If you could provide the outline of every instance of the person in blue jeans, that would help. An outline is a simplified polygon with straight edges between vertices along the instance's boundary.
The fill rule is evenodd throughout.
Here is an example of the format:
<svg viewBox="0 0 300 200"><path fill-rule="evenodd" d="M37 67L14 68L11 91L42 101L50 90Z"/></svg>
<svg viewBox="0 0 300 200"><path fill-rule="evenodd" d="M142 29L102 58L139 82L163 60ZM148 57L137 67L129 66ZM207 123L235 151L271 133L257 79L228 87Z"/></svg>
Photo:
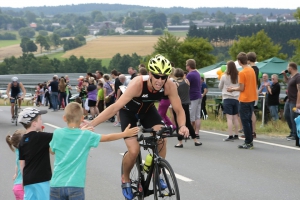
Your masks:
<svg viewBox="0 0 300 200"><path fill-rule="evenodd" d="M59 85L58 81L58 77L55 75L53 78L53 79L49 84L48 86L52 88L51 89L50 97L52 105L53 111L57 111L58 101L58 85Z"/></svg>
<svg viewBox="0 0 300 200"><path fill-rule="evenodd" d="M284 111L284 116L287 122L290 129L290 135L287 136L287 140L296 140L296 146L299 146L299 139L297 135L296 125L294 120L298 115L297 113L293 112L292 108L296 107L297 100L298 96L298 92L300 89L300 74L298 73L297 64L293 62L290 62L287 68L287 69L290 75L288 78L284 70L282 73L284 78L284 81L288 84L287 87L287 94L288 98L285 104Z"/></svg>
<svg viewBox="0 0 300 200"><path fill-rule="evenodd" d="M76 102L72 102L65 107L63 119L67 123L67 127L56 129L53 134L53 137L50 143L51 154L55 154L55 158L53 174L50 183L50 200L63 200L68 199L77 200L81 200L85 199L85 195L84 191L86 175L86 169L87 159L91 148L98 146L99 142L104 142L116 140L126 137L136 136L140 128L136 127L129 129L130 123L124 131L125 132L101 135L90 131L94 128L89 127L86 125L80 129L80 125L84 118L81 104Z"/></svg>

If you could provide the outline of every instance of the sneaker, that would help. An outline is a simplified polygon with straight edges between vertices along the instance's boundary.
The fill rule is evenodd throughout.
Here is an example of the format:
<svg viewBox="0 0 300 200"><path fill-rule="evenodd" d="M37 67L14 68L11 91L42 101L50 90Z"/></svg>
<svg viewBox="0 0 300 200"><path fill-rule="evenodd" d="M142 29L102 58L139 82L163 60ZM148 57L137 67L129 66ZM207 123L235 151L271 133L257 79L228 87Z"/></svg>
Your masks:
<svg viewBox="0 0 300 200"><path fill-rule="evenodd" d="M11 120L11 123L14 123L15 121L15 119L13 117Z"/></svg>
<svg viewBox="0 0 300 200"><path fill-rule="evenodd" d="M247 144L245 143L241 145L238 145L238 148L241 149L253 149L254 147L252 142L249 144Z"/></svg>
<svg viewBox="0 0 300 200"><path fill-rule="evenodd" d="M116 127L121 127L121 126L120 122L118 122L113 125Z"/></svg>
<svg viewBox="0 0 300 200"><path fill-rule="evenodd" d="M160 189L163 190L167 188L167 186L164 180L162 179L161 178L159 182L160 186Z"/></svg>
<svg viewBox="0 0 300 200"><path fill-rule="evenodd" d="M228 138L223 139L223 141L234 141L234 139L232 135L230 136L226 137Z"/></svg>
<svg viewBox="0 0 300 200"><path fill-rule="evenodd" d="M289 136L291 137L287 137L287 141L296 140L294 136Z"/></svg>
<svg viewBox="0 0 300 200"><path fill-rule="evenodd" d="M237 131L240 133L243 133L243 129L241 129Z"/></svg>
<svg viewBox="0 0 300 200"><path fill-rule="evenodd" d="M130 183L122 183L121 188L122 186L122 192L124 196L126 199L127 200L132 200L134 197L132 190L131 185Z"/></svg>
<svg viewBox="0 0 300 200"><path fill-rule="evenodd" d="M239 140L239 136L238 135L234 135L233 139L235 140Z"/></svg>

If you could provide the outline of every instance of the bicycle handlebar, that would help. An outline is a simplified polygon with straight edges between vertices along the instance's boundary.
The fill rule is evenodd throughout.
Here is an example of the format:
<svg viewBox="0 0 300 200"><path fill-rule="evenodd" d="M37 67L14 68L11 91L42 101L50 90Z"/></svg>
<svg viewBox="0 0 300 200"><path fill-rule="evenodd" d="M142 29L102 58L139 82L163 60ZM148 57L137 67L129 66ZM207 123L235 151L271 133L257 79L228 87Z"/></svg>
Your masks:
<svg viewBox="0 0 300 200"><path fill-rule="evenodd" d="M163 127L158 131L156 131L152 128L142 128L142 133L151 133L154 135L149 137L144 137L144 135L143 134L139 136L137 140L139 141L137 142L143 141L141 140L146 140L151 138L151 139L155 137L161 138L172 137L177 137L182 135L177 134L173 134L173 128L169 126L170 127L166 126L165 126Z"/></svg>

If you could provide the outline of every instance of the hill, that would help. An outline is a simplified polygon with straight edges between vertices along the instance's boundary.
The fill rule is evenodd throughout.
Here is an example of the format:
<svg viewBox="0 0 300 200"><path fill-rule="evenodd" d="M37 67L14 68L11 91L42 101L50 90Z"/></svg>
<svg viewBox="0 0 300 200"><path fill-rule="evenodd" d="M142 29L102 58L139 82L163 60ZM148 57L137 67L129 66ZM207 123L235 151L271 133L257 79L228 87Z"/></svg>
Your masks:
<svg viewBox="0 0 300 200"><path fill-rule="evenodd" d="M296 8L294 9L284 9L266 8L252 9L248 8L232 7L219 7L215 8L207 7L203 7L192 9L194 8L174 7L168 8L152 7L132 5L115 4L95 3L89 3L85 4L80 4L76 5L74 4L70 5L52 6L31 7L17 8L5 7L1 7L2 10L23 11L30 11L36 14L44 13L46 15L51 15L67 13L87 14L95 10L98 10L104 13L118 13L137 12L141 11L154 9L158 12L162 12L166 14L174 13L189 14L193 12L198 11L210 14L215 13L219 11L223 12L227 14L229 13L242 14L254 14L254 15L258 13L263 15L268 16L272 13L273 15L291 13L295 12Z"/></svg>

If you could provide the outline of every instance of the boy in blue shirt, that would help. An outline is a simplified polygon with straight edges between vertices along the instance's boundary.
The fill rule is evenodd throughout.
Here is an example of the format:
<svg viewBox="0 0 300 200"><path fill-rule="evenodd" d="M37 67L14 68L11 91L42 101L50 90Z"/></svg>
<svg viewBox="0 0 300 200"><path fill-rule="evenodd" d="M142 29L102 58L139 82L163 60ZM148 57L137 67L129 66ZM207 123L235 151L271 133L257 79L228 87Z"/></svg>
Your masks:
<svg viewBox="0 0 300 200"><path fill-rule="evenodd" d="M50 143L51 152L55 153L55 158L53 174L50 184L50 200L68 199L76 193L76 199L84 199L84 191L86 175L86 168L87 158L91 147L97 147L100 142L112 141L127 137L131 137L137 134L139 130L137 127L129 129L130 123L124 132L120 133L115 133L104 135L97 134L88 130L80 130L79 127L84 118L83 115L83 110L80 104L73 102L65 107L63 119L67 123L67 127L65 128L56 129L53 134L53 137Z"/></svg>

